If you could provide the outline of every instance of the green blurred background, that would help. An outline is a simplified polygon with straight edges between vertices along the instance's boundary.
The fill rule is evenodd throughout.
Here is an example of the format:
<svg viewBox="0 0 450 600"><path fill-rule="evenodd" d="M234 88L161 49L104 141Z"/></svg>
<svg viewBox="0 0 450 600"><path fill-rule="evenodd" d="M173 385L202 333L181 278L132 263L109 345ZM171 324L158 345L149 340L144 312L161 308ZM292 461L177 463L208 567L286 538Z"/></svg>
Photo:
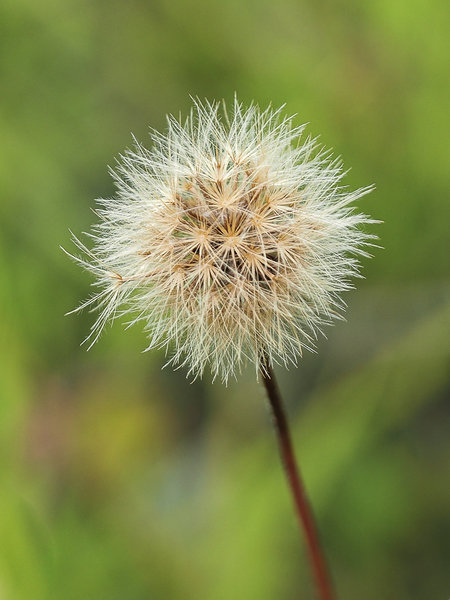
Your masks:
<svg viewBox="0 0 450 600"><path fill-rule="evenodd" d="M298 369L278 372L292 422L296 445L341 600L444 600L450 596L450 529L448 367L449 283L445 237L448 220L445 123L447 3L421 0L278 0L185 0L4 0L0 9L1 82L0 209L0 600L286 600L315 598L262 393L250 371L226 388L207 379L189 385L181 371L160 370L165 357L159 352L140 354L146 340L139 327L126 331L117 323L89 353L79 347L92 321L92 315L63 317L89 293L90 279L59 250L59 243L70 249L68 227L79 233L96 221L93 199L115 193L106 167L131 141L131 133L148 143L148 125L163 129L167 112L187 112L191 95L231 100L235 91L244 102L283 104L353 168L346 181L353 187L375 183L378 190L360 202L360 209L385 222L376 228L384 248L363 264L366 279L348 296L348 322L335 325L319 343L318 354L305 356Z"/></svg>

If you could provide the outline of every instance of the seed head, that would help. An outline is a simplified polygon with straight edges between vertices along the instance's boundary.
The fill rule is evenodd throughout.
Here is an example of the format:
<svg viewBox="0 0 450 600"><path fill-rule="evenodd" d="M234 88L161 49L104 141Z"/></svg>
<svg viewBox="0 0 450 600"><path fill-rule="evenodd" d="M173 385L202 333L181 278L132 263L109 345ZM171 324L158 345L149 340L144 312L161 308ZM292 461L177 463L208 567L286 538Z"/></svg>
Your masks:
<svg viewBox="0 0 450 600"><path fill-rule="evenodd" d="M133 315L130 324L143 320L150 339L149 348L163 347L172 352L169 362L187 366L190 374L201 375L206 365L225 381L247 362L254 363L259 370L262 357L270 362L295 363L304 348L312 349L318 331L344 308L339 293L350 288L350 278L358 275L357 255L366 255L364 248L372 237L361 231L360 225L371 221L363 215L355 214L349 204L370 191L370 187L350 192L340 184L343 174L341 162L318 148L316 140L302 138L304 126L294 127L291 118L282 117L280 110L244 108L236 99L230 116L221 104L196 101L185 123L169 116L167 133L152 132L152 150L136 142L134 149L125 152L113 174L117 185L116 198L99 200L99 223L93 229L94 248L90 250L74 235L74 242L85 256L72 257L94 274L99 291L76 310L92 305L101 312L88 338L93 345L107 321L125 313Z"/></svg>

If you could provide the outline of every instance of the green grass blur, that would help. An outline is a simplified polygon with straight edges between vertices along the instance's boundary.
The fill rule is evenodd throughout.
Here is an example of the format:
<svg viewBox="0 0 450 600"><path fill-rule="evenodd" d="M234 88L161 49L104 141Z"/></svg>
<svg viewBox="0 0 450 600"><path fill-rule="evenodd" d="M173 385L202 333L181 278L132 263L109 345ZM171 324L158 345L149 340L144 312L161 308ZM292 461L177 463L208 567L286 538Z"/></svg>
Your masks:
<svg viewBox="0 0 450 600"><path fill-rule="evenodd" d="M376 229L384 248L363 264L366 278L348 297L347 321L329 328L315 355L305 356L298 369L277 371L292 421L296 445L341 600L444 600L450 596L450 516L448 404L444 403L450 387L448 329L450 323L447 231L448 223L448 154L443 133L446 116L448 10L444 1L390 0L363 2L356 0L212 0L4 0L0 8L0 230L0 600L312 600L314 596L262 393L250 372L228 387L205 380L189 385L181 371L160 370L165 357L157 352L141 354L146 341L139 327L126 331L117 323L88 354L78 346L92 323L92 315L62 316L88 294L91 280L59 250L59 244L70 247L68 227L79 233L97 220L90 210L94 199L115 193L106 167L131 141L131 132L145 143L148 125L162 129L166 112L187 111L192 96L232 99L235 91L244 102L283 104L352 167L346 181L353 187L376 183L377 191L360 202L360 209L385 222Z"/></svg>

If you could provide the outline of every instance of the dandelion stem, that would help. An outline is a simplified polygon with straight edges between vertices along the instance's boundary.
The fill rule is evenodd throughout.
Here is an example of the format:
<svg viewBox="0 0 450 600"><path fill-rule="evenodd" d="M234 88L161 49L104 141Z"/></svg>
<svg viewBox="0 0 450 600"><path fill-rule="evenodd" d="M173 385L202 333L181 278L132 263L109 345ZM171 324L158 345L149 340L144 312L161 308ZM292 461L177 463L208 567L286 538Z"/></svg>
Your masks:
<svg viewBox="0 0 450 600"><path fill-rule="evenodd" d="M287 420L277 383L272 369L267 360L263 359L261 366L262 379L265 387L273 415L275 427L277 433L280 451L299 520L305 537L307 549L312 571L314 574L319 600L336 600L323 551L320 544L317 528L312 510L310 506L296 461Z"/></svg>

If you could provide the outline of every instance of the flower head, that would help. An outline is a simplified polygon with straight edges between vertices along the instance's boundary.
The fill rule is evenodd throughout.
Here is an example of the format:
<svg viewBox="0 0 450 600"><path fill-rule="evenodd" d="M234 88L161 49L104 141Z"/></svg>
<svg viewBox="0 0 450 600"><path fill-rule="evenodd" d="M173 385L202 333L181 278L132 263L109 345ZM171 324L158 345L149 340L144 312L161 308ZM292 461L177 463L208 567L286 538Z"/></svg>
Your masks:
<svg viewBox="0 0 450 600"><path fill-rule="evenodd" d="M370 221L363 215L355 214L350 204L372 188L350 192L340 184L343 174L341 163L318 149L316 140L302 138L304 126L294 127L291 118L283 118L279 109L244 108L236 99L230 116L218 103L196 103L185 123L169 116L167 133L152 132L153 149L148 150L138 143L123 155L113 175L117 184L116 198L99 200L100 223L93 228L94 248L90 250L74 236L74 240L85 256L73 258L94 274L99 291L78 308L92 305L101 311L89 337L94 344L106 322L121 313L132 314L132 323L143 321L151 339L148 348L163 347L172 351L171 362L188 366L189 372L198 376L208 364L213 374L225 380L249 361L259 366L263 356L270 362L295 362L303 348L312 348L318 331L344 308L339 293L350 288L350 278L358 274L357 254L364 255L370 237L359 226Z"/></svg>

